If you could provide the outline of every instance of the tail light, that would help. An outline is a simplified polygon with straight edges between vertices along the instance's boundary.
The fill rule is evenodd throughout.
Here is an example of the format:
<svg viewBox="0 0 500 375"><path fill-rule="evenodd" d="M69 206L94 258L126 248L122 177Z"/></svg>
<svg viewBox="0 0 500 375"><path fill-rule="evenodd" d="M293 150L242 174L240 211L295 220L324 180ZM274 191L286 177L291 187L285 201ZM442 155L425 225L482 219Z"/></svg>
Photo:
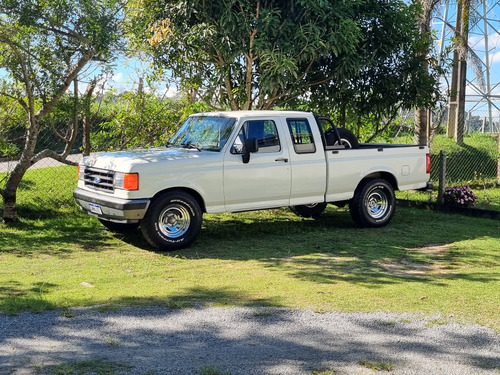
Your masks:
<svg viewBox="0 0 500 375"><path fill-rule="evenodd" d="M431 170L431 158L430 153L427 153L426 156L426 173L429 174L430 174Z"/></svg>

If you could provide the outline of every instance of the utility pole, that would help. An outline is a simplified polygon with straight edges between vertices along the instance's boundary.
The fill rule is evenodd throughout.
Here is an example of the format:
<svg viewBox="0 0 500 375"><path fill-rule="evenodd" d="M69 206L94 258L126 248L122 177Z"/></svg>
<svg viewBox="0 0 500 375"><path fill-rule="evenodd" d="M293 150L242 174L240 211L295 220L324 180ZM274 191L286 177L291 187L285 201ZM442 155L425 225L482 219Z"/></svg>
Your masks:
<svg viewBox="0 0 500 375"><path fill-rule="evenodd" d="M453 53L452 67L451 80L450 95L449 102L449 111L447 131L447 137L452 138L455 132L456 119L457 115L457 103L458 81L458 69L459 55L457 45L454 46ZM461 18L462 14L461 9L461 1L459 0L457 3L455 30L454 34L455 36L455 40L459 40L461 35ZM446 5L448 8L448 1Z"/></svg>
<svg viewBox="0 0 500 375"><path fill-rule="evenodd" d="M457 9L455 35L456 41L453 56L453 64L451 88L450 99L450 113L448 123L447 134L450 138L453 135L457 144L463 144L465 121L465 101L467 82L467 59L468 45L470 0L457 0Z"/></svg>

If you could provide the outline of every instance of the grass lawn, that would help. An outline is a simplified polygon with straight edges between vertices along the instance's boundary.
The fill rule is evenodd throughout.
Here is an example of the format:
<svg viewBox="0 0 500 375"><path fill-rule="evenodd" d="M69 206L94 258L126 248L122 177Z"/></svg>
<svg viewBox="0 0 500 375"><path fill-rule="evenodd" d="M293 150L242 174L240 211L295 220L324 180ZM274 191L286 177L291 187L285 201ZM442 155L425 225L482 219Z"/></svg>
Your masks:
<svg viewBox="0 0 500 375"><path fill-rule="evenodd" d="M280 306L312 309L319 312L332 311L377 311L412 312L428 314L441 313L443 318L487 325L500 331L500 223L496 221L402 207L398 208L392 223L381 229L359 229L352 224L347 210L330 207L320 220L302 220L285 209L236 214L206 215L201 236L191 249L168 253L156 253L142 238L139 231L124 236L107 232L96 219L66 208L64 213L38 218L25 218L14 226L0 225L0 312L12 314L25 310L38 311L57 308L70 312L71 307L101 305L105 308L114 308L122 305L155 304L173 307L210 306Z"/></svg>

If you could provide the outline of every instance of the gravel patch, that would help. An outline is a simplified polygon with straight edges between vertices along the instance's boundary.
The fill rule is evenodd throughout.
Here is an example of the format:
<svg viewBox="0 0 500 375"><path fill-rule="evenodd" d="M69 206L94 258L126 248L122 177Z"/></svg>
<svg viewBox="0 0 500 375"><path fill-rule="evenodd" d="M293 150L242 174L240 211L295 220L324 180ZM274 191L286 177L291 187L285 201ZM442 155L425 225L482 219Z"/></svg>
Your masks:
<svg viewBox="0 0 500 375"><path fill-rule="evenodd" d="M169 309L162 307L129 307L105 313L95 308L73 309L70 317L65 317L59 310L39 314L25 313L15 316L0 315L0 374L53 374L63 365L73 369L88 367L85 373L99 373L91 367L108 366L112 374L149 375L172 374L251 374L310 375L317 369L335 370L329 374L367 374L380 373L403 374L500 374L500 334L483 326L459 324L439 315L428 317L410 314L374 313L317 313L307 310L295 310L275 308L213 308ZM389 365L389 371L372 369L381 364Z"/></svg>
<svg viewBox="0 0 500 375"><path fill-rule="evenodd" d="M30 169L38 169L50 167L54 167L66 165L63 163L61 163L51 158L44 158L31 166ZM0 161L0 173L9 172L13 170L17 164L17 161ZM76 163L79 163L83 157L82 154L72 154L68 155L67 159Z"/></svg>

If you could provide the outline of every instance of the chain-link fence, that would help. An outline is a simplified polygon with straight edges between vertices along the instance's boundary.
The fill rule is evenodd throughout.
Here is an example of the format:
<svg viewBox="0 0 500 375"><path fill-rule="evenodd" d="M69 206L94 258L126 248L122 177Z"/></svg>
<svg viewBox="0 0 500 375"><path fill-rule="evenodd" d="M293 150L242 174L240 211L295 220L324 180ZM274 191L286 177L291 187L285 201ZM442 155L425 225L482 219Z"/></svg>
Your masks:
<svg viewBox="0 0 500 375"><path fill-rule="evenodd" d="M31 166L20 183L17 193L18 208L22 215L28 214L37 216L47 212L59 212L69 209L74 209L74 200L72 196L72 190L76 187L77 175L77 167L61 163L51 158L44 158ZM0 188L4 188L10 174L17 165L20 153L24 145L25 128L20 127L5 131L3 135L10 143L11 149L17 150L17 153L12 153L8 156L0 153ZM64 149L65 142L57 136L51 128L47 127L40 131L35 152L47 149L53 150L61 154ZM77 163L82 159L77 146L66 159L72 162ZM62 128L57 131L64 136L67 129ZM0 200L0 212L3 208L3 202ZM78 143L81 144L81 136Z"/></svg>
<svg viewBox="0 0 500 375"><path fill-rule="evenodd" d="M440 172L444 173L444 188L455 186L469 186L478 198L474 207L484 209L500 210L499 155L498 133L499 115L490 122L485 114L476 113L467 115L463 144L458 146L453 137L446 136L446 119L441 119L443 123L438 127L434 125L438 133L432 137L431 156L432 167L431 172L431 179L436 189L431 193L398 193L400 199L437 201L440 178ZM26 174L18 190L18 200L20 209L27 208L29 212L49 211L75 207L71 191L76 187L77 177L76 167L64 165L52 159L48 158L40 161L31 167ZM399 137L393 141L399 143L413 143L413 113L403 117L395 134ZM60 151L62 145L50 131L45 131L40 134L37 149L49 148ZM16 160L8 160L4 158L0 162L0 188L4 185L5 179L16 164ZM82 157L76 145L68 160L78 162ZM440 156L441 151L446 154L446 168L443 172L443 165ZM0 202L0 211L4 203ZM165 134L158 134L159 138Z"/></svg>
<svg viewBox="0 0 500 375"><path fill-rule="evenodd" d="M432 194L400 194L403 198L408 199L438 201L439 197L438 191L441 183L441 195L444 190L454 187L459 189L472 191L476 197L474 204L475 208L500 211L500 183L499 134L500 112L476 111L466 113L463 132L463 141L459 144L456 140L457 135L453 125L448 123L448 114L434 113L432 117L434 123L430 125L431 153L431 180L436 188ZM408 124L414 121L410 112L403 120L403 124ZM408 139L412 139L409 134Z"/></svg>

